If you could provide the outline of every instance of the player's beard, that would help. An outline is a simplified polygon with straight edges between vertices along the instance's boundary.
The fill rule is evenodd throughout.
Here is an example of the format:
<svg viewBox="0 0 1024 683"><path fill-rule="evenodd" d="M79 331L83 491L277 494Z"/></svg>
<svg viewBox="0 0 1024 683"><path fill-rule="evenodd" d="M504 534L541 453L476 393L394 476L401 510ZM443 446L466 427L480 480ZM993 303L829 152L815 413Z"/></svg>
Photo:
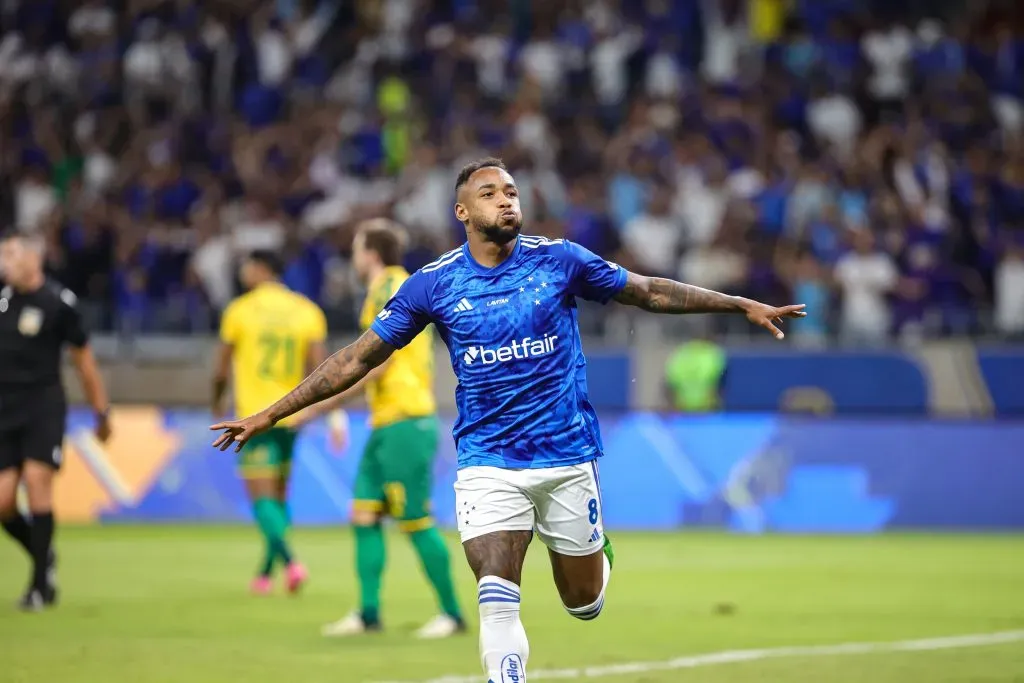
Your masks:
<svg viewBox="0 0 1024 683"><path fill-rule="evenodd" d="M501 222L497 221L482 225L477 225L476 229L483 236L486 241L502 245L506 244L517 238L522 229L523 221L521 216L517 216L512 222L506 221Z"/></svg>

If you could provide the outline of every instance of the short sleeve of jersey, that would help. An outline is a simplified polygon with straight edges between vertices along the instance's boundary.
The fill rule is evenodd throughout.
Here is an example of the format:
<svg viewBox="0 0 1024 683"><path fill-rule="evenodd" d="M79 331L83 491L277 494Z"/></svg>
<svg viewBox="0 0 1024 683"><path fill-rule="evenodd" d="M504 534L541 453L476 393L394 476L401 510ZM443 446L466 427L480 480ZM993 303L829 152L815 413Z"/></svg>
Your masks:
<svg viewBox="0 0 1024 683"><path fill-rule="evenodd" d="M238 302L237 301L230 304L225 310L222 316L220 327L220 338L223 343L229 345L233 345L237 343L241 337L242 315Z"/></svg>
<svg viewBox="0 0 1024 683"><path fill-rule="evenodd" d="M80 313L77 307L77 297L69 290L63 289L60 296L63 306L63 336L65 342L76 348L83 348L88 342L88 336Z"/></svg>
<svg viewBox="0 0 1024 683"><path fill-rule="evenodd" d="M598 302L603 304L609 301L622 290L626 283L627 273L623 268L598 256L580 245L564 240L566 266L568 270L573 293L587 300Z"/></svg>
<svg viewBox="0 0 1024 683"><path fill-rule="evenodd" d="M404 281L397 291L384 305L374 319L370 328L387 343L396 348L402 348L414 339L431 321L431 311L427 286L429 277L418 271Z"/></svg>
<svg viewBox="0 0 1024 683"><path fill-rule="evenodd" d="M326 340L327 336L327 322L324 314L320 307L311 302L309 305L309 310L308 323L309 327L308 332L310 342L322 342Z"/></svg>

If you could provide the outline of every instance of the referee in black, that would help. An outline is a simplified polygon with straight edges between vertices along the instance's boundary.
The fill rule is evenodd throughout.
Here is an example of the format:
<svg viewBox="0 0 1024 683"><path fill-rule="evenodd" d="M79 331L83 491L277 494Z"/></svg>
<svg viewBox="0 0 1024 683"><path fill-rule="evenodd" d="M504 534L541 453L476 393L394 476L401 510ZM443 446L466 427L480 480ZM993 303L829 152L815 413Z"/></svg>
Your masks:
<svg viewBox="0 0 1024 683"><path fill-rule="evenodd" d="M54 532L52 485L55 473L60 469L66 416L66 402L60 374L62 348L67 345L96 418L96 436L103 442L110 436L107 396L76 305L76 297L43 274L44 242L38 237L13 232L0 236L0 522L7 533L30 555L33 569L29 586L18 605L24 610L37 611L56 603L57 594L55 579L56 556L52 548ZM30 519L21 516L16 505L18 483L23 481L27 490Z"/></svg>

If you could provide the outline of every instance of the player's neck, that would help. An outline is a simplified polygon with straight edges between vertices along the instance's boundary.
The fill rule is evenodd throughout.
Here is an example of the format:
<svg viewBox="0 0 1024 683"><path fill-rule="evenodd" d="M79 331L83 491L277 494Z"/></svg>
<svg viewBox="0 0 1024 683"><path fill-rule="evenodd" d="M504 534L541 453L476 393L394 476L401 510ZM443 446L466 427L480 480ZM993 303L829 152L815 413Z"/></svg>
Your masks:
<svg viewBox="0 0 1024 683"><path fill-rule="evenodd" d="M384 274L387 269L387 267L382 264L378 265L370 266L366 275L366 286L371 286Z"/></svg>
<svg viewBox="0 0 1024 683"><path fill-rule="evenodd" d="M29 294L41 289L45 282L45 275L40 272L29 277L23 282L13 286L16 291L20 294Z"/></svg>
<svg viewBox="0 0 1024 683"><path fill-rule="evenodd" d="M494 242L480 240L468 239L468 247L471 255L478 264L486 268L494 268L506 261L512 254L517 243L518 236L510 241L502 244Z"/></svg>

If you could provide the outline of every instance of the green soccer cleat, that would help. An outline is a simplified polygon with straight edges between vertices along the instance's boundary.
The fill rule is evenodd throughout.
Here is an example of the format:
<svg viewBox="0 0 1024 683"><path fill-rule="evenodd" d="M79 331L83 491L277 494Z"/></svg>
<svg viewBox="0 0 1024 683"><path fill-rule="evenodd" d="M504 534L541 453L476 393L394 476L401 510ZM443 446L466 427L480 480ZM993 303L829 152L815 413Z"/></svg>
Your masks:
<svg viewBox="0 0 1024 683"><path fill-rule="evenodd" d="M614 550L609 538L606 533L604 536L603 551L608 559L610 568L614 568Z"/></svg>

